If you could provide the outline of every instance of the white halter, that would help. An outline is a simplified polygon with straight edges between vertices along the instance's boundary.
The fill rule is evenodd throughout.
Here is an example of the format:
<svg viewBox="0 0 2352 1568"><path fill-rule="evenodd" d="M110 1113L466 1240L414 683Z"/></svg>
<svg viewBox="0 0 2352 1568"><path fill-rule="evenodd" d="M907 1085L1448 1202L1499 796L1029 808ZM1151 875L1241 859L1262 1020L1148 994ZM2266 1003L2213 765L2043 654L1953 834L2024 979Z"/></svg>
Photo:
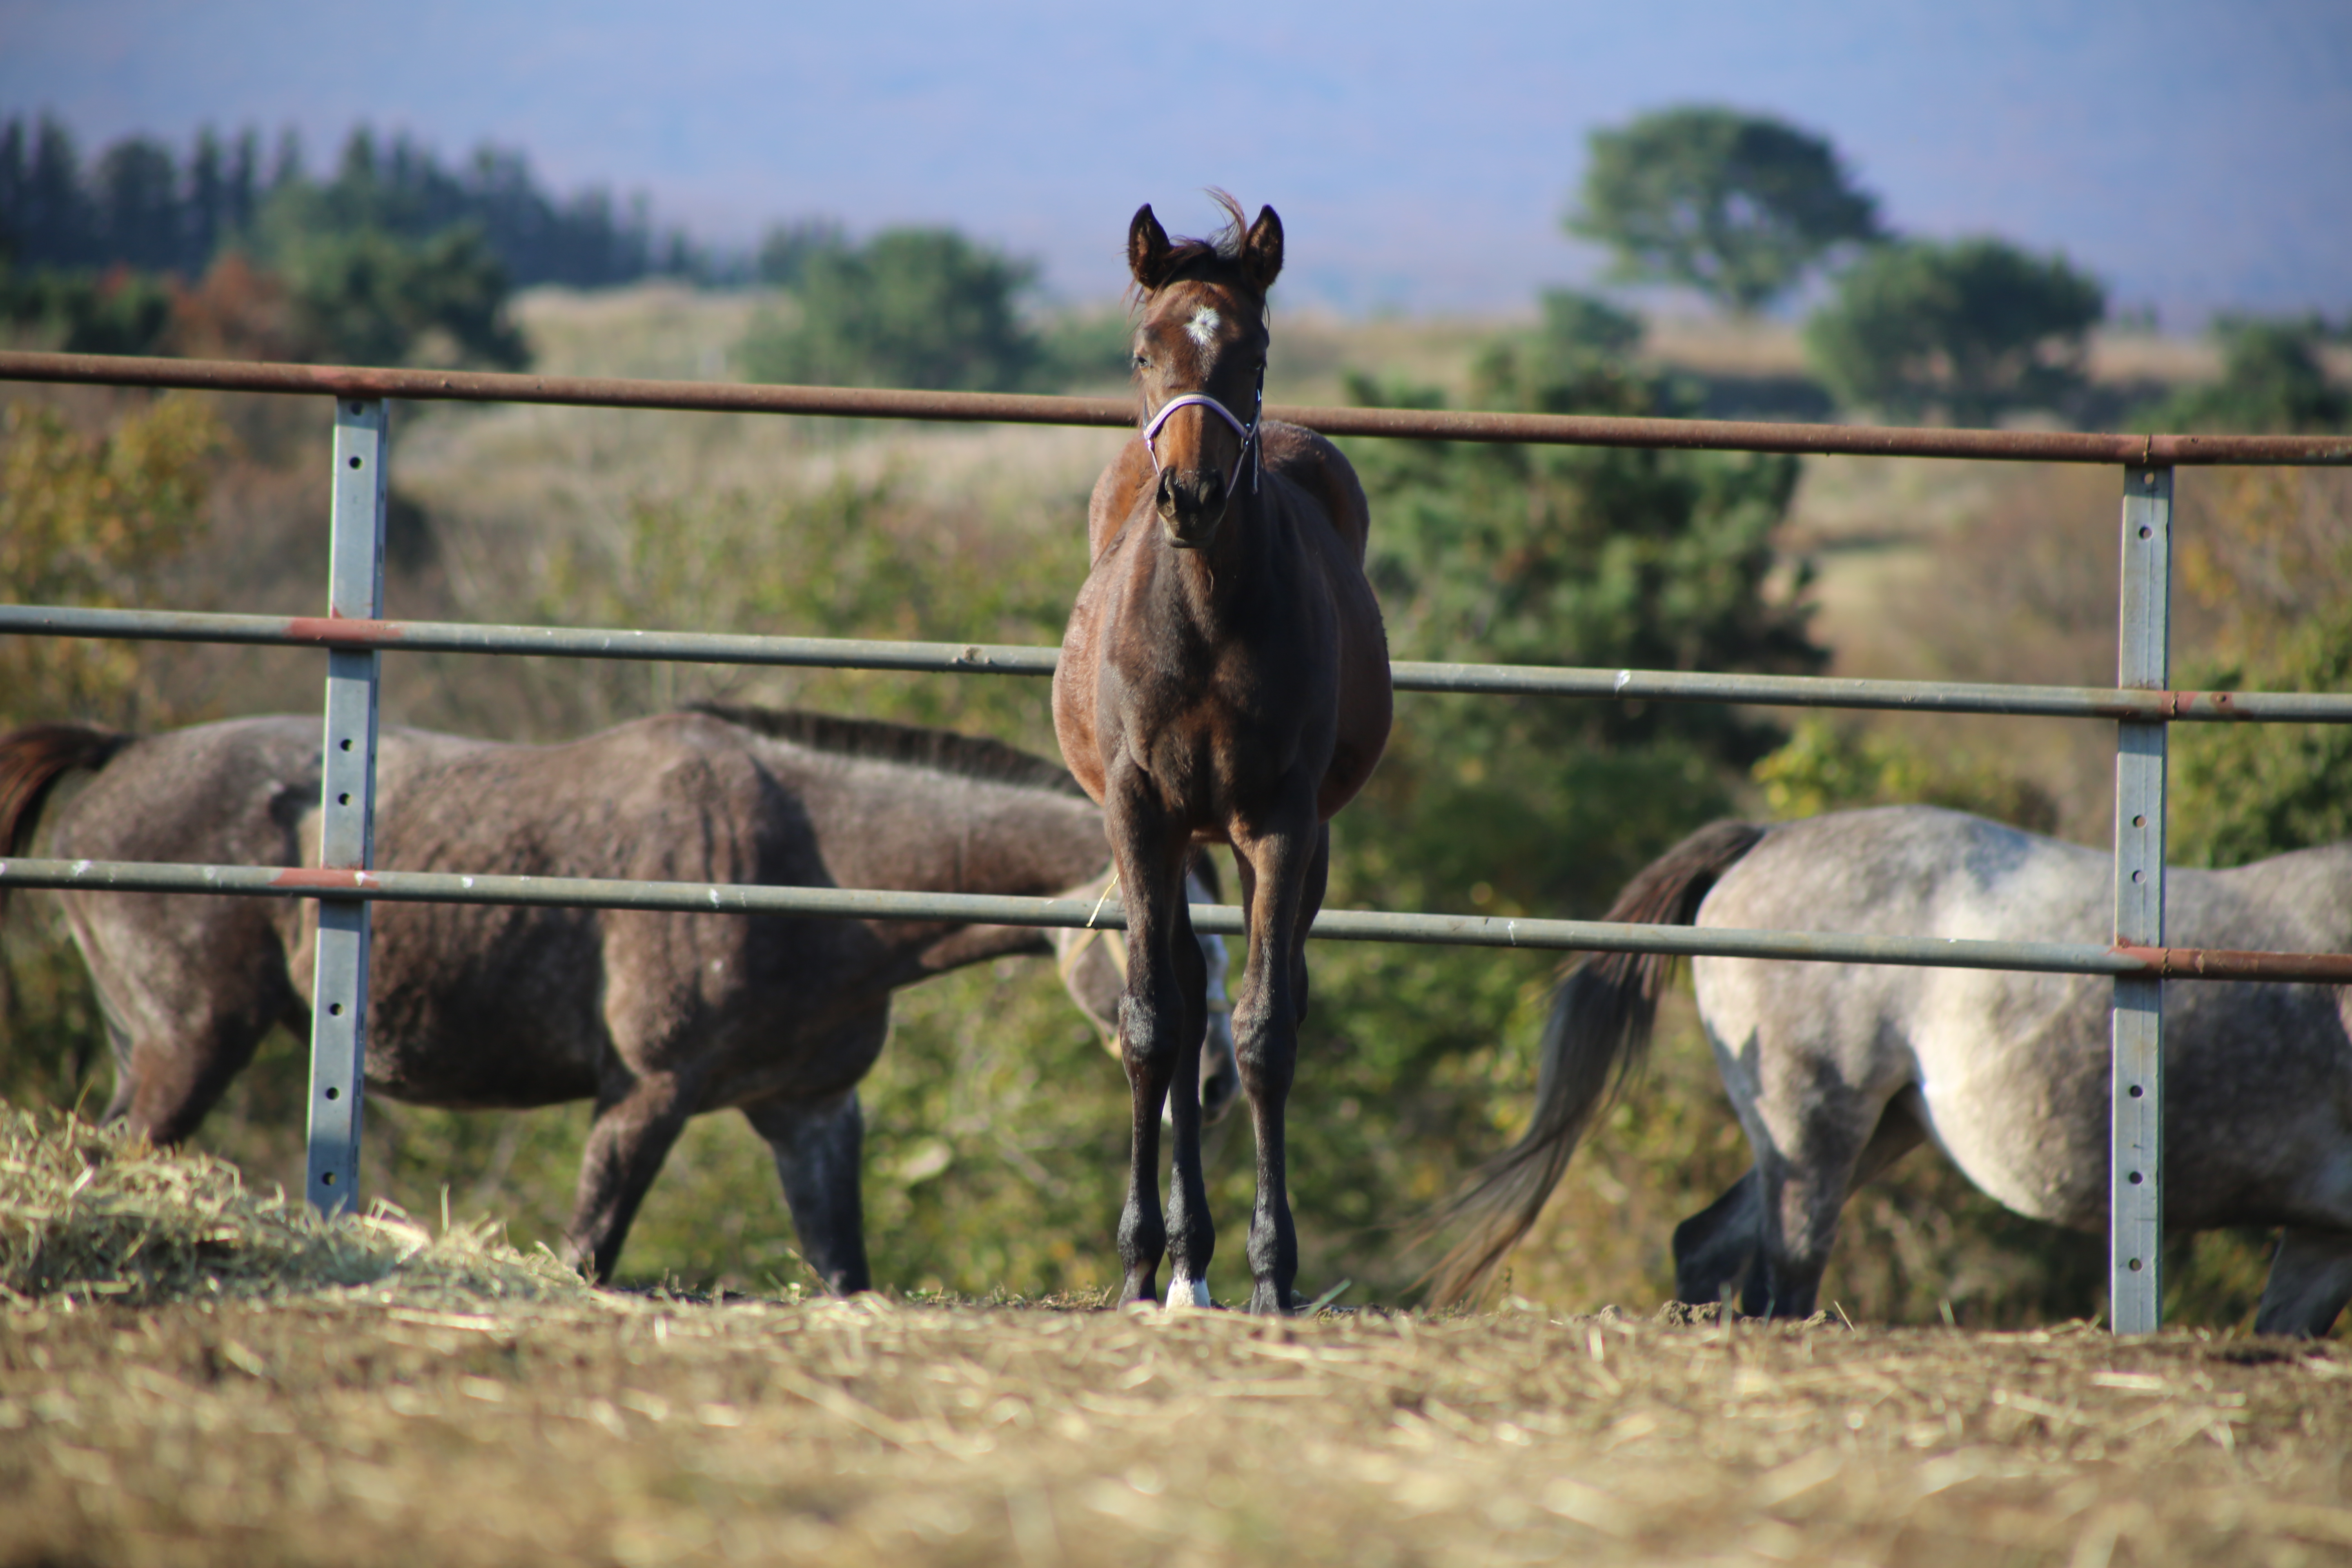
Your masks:
<svg viewBox="0 0 2352 1568"><path fill-rule="evenodd" d="M1251 421L1245 425L1216 398L1202 393L1182 395L1170 400L1150 419L1142 430L1142 438L1158 473L1162 468L1154 446L1154 437L1174 412L1192 405L1208 409L1224 420L1242 439L1242 450L1228 479L1227 495L1236 493L1241 465L1252 462L1253 494L1258 489L1259 466L1252 460L1258 456L1258 426L1263 415L1263 377L1261 373L1257 392L1257 407Z"/></svg>

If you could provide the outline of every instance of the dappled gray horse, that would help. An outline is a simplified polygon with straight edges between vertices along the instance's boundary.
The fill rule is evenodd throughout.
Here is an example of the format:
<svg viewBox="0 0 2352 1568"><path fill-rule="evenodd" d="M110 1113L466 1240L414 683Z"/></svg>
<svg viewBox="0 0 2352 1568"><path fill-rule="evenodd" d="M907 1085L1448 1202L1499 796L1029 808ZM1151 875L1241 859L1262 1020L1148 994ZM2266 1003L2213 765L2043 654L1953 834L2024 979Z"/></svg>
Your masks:
<svg viewBox="0 0 2352 1568"><path fill-rule="evenodd" d="M1737 1283L1752 1314L1810 1315L1846 1196L1928 1138L1979 1187L2019 1214L2101 1232L2108 1217L2111 980L2103 976L1705 958L1694 961L1700 1015L1756 1160L1748 1174L1675 1233L1678 1296L1711 1302ZM2346 988L2315 984L2193 982L2165 986L2165 1225L2174 1234L2230 1226L2281 1226L2283 1236L2255 1320L2258 1332L2324 1334L2352 1296L2352 1049ZM1895 807L1836 814L1769 828L1723 822L1692 836L1630 882L1609 919L1711 926L2106 944L2112 938L2112 857L1949 810ZM1481 1284L1528 1231L1617 1075L1644 1049L1669 962L1654 954L1591 957L1564 977L1542 1043L1538 1103L1530 1130L1453 1207L1478 1223L1441 1268L1442 1289L1459 1294ZM2168 869L2166 942L2174 946L2323 952L2352 952L2352 841L2220 871Z"/></svg>
<svg viewBox="0 0 2352 1568"><path fill-rule="evenodd" d="M995 955L1049 951L1043 931L925 922L387 902L374 913L367 1084L397 1100L451 1109L520 1109L589 1098L596 1104L568 1235L576 1258L610 1276L635 1211L689 1115L739 1109L772 1150L806 1259L835 1291L868 1286L858 1184L862 1121L856 1088L885 1042L892 989ZM995 742L935 731L794 712L715 709L646 718L569 744L525 747L387 727L380 740L376 863L381 868L1047 896L1103 876L1109 856L1099 813L1059 766ZM317 905L309 900L93 893L61 894L112 1035L119 1084L109 1112L161 1142L189 1137L273 1025L307 1028ZM139 740L76 726L42 725L0 739L0 852L27 841L38 817L48 854L98 859L290 866L316 863L320 726L311 716L237 720ZM1078 999L1097 1016L1116 1005L1117 985Z"/></svg>

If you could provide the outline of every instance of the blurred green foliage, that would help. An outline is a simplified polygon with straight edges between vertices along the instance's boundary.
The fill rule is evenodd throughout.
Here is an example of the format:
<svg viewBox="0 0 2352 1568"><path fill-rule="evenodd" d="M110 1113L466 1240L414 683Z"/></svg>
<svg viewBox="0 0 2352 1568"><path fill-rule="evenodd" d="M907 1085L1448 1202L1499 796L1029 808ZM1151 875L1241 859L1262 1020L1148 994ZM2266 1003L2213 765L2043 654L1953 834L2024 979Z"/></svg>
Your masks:
<svg viewBox="0 0 2352 1568"><path fill-rule="evenodd" d="M1881 805L1923 804L1971 812L2044 835L2056 831L2058 803L2042 786L2011 770L2000 759L1923 746L1885 730L1811 715L1797 720L1788 742L1756 763L1752 772L1775 818L1790 819Z"/></svg>
<svg viewBox="0 0 2352 1568"><path fill-rule="evenodd" d="M1948 242L1906 240L1872 249L1840 276L1833 297L1807 320L1805 344L1813 367L1844 404L1875 408L1891 417L1914 420L1935 416L1958 425L1988 426L2011 410L2059 408L2084 385L2088 332L2105 314L2104 286L2058 256L2037 257L1997 237L1973 237Z"/></svg>
<svg viewBox="0 0 2352 1568"><path fill-rule="evenodd" d="M340 227L313 222L319 215L300 189L271 201L261 217L262 255L283 280L293 309L295 332L317 358L366 365L481 366L514 371L529 364L529 348L508 315L510 289L504 271L478 228L463 226L415 241L375 226Z"/></svg>
<svg viewBox="0 0 2352 1568"><path fill-rule="evenodd" d="M1031 309L1036 265L998 253L949 228L886 229L856 247L836 224L812 221L772 228L761 245L756 269L761 279L787 290L786 302L756 317L738 349L738 362L751 379L774 383L892 386L992 391L1125 385L1132 330L1127 310L1116 306L1035 312Z"/></svg>
<svg viewBox="0 0 2352 1568"><path fill-rule="evenodd" d="M2240 469L2217 475L2209 482L2220 492L2182 552L2181 575L2189 593L2224 618L2214 653L2185 672L2185 682L2199 689L2352 692L2352 482L2326 471ZM2332 724L2181 725L2174 739L2175 778L2168 830L2171 858L2191 865L2227 866L2352 837L2352 729Z"/></svg>
<svg viewBox="0 0 2352 1568"><path fill-rule="evenodd" d="M793 384L894 386L979 391L1013 390L1025 384L1041 362L1041 344L1018 310L1020 297L1034 284L1034 267L975 244L952 228L886 229L859 247L837 242L816 244L794 260L796 320L771 312L753 323L738 353L743 369L753 380Z"/></svg>
<svg viewBox="0 0 2352 1568"><path fill-rule="evenodd" d="M1614 254L1612 277L1623 280L1692 287L1738 315L1751 315L1787 292L1840 247L1872 243L1881 237L1874 199L1858 189L1828 141L1777 120L1715 106L1685 106L1641 114L1624 126L1592 131L1580 202L1565 222L1570 233L1607 246Z"/></svg>
<svg viewBox="0 0 2352 1568"><path fill-rule="evenodd" d="M2189 385L2135 416L2135 426L2170 431L2210 433L2312 433L2342 430L2352 422L2352 390L2330 378L2319 353L2331 335L2324 320L2313 314L2300 319L2220 318L2210 329L2223 353L2223 373L2218 381Z"/></svg>
<svg viewBox="0 0 2352 1568"><path fill-rule="evenodd" d="M77 353L141 354L152 352L172 321L173 294L160 279L119 268L104 272L47 268L17 271L0 260L0 320L15 341L44 350Z"/></svg>

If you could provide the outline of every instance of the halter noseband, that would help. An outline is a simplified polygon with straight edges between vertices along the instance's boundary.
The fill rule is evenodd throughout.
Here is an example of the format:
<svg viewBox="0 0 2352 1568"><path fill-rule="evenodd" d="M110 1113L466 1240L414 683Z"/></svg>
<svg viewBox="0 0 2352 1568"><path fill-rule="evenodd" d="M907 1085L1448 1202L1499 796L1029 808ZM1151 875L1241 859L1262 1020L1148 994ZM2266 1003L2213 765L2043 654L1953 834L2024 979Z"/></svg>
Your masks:
<svg viewBox="0 0 2352 1568"><path fill-rule="evenodd" d="M1181 408L1192 405L1202 406L1223 419L1242 439L1242 448L1227 484L1227 495L1236 493L1241 466L1251 463L1253 494L1257 492L1261 468L1258 432L1263 415L1263 392L1264 372L1261 366L1256 389L1256 405L1251 421L1246 425L1217 399L1203 393L1185 394L1169 400L1142 428L1142 438L1157 473L1162 470L1153 440L1170 416Z"/></svg>

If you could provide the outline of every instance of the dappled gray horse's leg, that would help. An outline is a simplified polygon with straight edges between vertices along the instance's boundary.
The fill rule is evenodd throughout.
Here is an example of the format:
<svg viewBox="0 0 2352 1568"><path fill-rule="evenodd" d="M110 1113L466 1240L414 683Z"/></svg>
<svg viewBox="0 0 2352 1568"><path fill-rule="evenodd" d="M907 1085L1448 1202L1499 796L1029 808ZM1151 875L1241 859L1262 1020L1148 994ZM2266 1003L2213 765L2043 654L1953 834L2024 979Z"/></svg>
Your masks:
<svg viewBox="0 0 2352 1568"><path fill-rule="evenodd" d="M1735 1283L1760 1291L1766 1288L1760 1279L1743 1279L1758 1261L1761 1223L1760 1179L1753 1167L1712 1204L1677 1226L1672 1241L1676 1270L1676 1300L1692 1303L1717 1302ZM1888 1102L1847 1184L1848 1194L1870 1183L1926 1140L1917 1089L1910 1085Z"/></svg>
<svg viewBox="0 0 2352 1568"><path fill-rule="evenodd" d="M1758 1258L1743 1292L1742 1310L1751 1316L1807 1318L1816 1310L1820 1281L1834 1241L1840 1213L1853 1189L1920 1141L1916 1118L1903 1112L1889 1126L1889 1101L1876 1101L1844 1083L1813 1073L1769 1089L1757 1110L1769 1135L1769 1146L1759 1149L1754 1176L1758 1183ZM1892 1149L1872 1167L1864 1156ZM1889 1142L1877 1142L1884 1129Z"/></svg>
<svg viewBox="0 0 2352 1568"><path fill-rule="evenodd" d="M588 1266L597 1279L610 1279L633 1218L693 1109L693 1097L682 1074L658 1072L614 1084L600 1096L595 1119L584 1150L572 1218L567 1229L570 1260Z"/></svg>
<svg viewBox="0 0 2352 1568"><path fill-rule="evenodd" d="M861 1193L862 1109L856 1089L814 1101L768 1100L740 1108L772 1152L799 1239L801 1256L831 1292L843 1296L872 1288L863 1233Z"/></svg>
<svg viewBox="0 0 2352 1568"><path fill-rule="evenodd" d="M1677 1226L1672 1237L1676 1300L1696 1304L1720 1302L1727 1289L1741 1281L1756 1254L1760 1216L1758 1175L1752 1167L1710 1205Z"/></svg>
<svg viewBox="0 0 2352 1568"><path fill-rule="evenodd" d="M2258 1308L2254 1327L2256 1333L2316 1338L2327 1333L2352 1297L2352 1233L2290 1226L2285 1227Z"/></svg>

